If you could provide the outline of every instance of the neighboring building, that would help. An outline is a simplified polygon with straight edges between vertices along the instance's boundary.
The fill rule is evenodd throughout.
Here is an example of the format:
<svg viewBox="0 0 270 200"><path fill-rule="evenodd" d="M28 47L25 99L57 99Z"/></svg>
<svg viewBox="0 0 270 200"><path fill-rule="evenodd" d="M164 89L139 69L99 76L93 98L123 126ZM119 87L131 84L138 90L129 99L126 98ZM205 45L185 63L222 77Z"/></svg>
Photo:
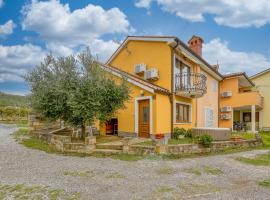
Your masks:
<svg viewBox="0 0 270 200"><path fill-rule="evenodd" d="M261 115L262 117L262 124L261 126L263 130L265 130L270 131L270 68L257 74L249 78L255 83L255 90L257 90L261 93L264 98L263 110Z"/></svg>
<svg viewBox="0 0 270 200"><path fill-rule="evenodd" d="M102 134L107 134L116 133L122 136L152 137L156 134L162 133L169 137L175 127L182 127L186 129L194 127L218 127L219 105L219 90L218 83L223 79L222 75L202 58L202 45L203 41L200 37L194 36L188 41L189 47L176 37L156 37L130 36L129 35L103 67L105 70L109 71L117 77L125 77L130 85L131 91L131 99L125 104L126 108L118 111L115 117L100 129Z"/></svg>
<svg viewBox="0 0 270 200"><path fill-rule="evenodd" d="M248 77L245 73L234 73L224 75L224 80L220 82L220 107L221 111L220 118L220 127L232 128L232 130L246 129L248 131L255 132L262 128L262 116L263 102L263 98L258 91L252 91L254 84ZM269 72L268 78L269 80L270 74Z"/></svg>

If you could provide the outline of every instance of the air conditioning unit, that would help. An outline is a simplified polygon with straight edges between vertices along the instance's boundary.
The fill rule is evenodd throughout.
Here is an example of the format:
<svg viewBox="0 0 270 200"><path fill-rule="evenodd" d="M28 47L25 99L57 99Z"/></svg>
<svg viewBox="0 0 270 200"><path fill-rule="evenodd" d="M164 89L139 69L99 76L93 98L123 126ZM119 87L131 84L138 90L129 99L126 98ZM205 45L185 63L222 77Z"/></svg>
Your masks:
<svg viewBox="0 0 270 200"><path fill-rule="evenodd" d="M223 120L227 120L231 119L231 115L229 114L221 114L221 119Z"/></svg>
<svg viewBox="0 0 270 200"><path fill-rule="evenodd" d="M222 92L221 96L224 97L231 97L232 96L232 92L230 91L224 91L226 92Z"/></svg>
<svg viewBox="0 0 270 200"><path fill-rule="evenodd" d="M231 112L232 111L232 107L230 106L225 106L221 108L221 112Z"/></svg>
<svg viewBox="0 0 270 200"><path fill-rule="evenodd" d="M146 71L146 64L142 63L140 64L135 65L135 73L138 74L142 73Z"/></svg>
<svg viewBox="0 0 270 200"><path fill-rule="evenodd" d="M157 80L159 78L158 71L156 68L152 68L150 69L145 71L144 76L145 79L148 80Z"/></svg>

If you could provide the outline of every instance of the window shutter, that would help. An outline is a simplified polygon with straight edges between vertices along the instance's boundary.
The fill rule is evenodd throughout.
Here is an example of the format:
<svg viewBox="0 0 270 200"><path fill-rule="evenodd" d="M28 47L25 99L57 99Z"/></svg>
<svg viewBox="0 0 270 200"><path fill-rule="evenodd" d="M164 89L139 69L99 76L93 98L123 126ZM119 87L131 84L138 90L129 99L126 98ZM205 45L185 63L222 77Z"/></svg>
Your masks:
<svg viewBox="0 0 270 200"><path fill-rule="evenodd" d="M214 112L212 108L205 108L205 127L214 127Z"/></svg>

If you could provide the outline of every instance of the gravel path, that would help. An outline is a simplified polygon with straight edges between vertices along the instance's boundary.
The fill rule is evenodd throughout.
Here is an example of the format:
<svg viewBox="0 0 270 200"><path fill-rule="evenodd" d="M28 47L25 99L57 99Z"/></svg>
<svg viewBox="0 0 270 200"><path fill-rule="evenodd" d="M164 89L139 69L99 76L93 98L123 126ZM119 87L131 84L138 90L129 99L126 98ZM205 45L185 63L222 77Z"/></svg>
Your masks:
<svg viewBox="0 0 270 200"><path fill-rule="evenodd" d="M36 185L48 186L53 188L66 190L68 192L79 192L81 195L81 199L102 199L106 200L113 199L131 199L135 200L144 199L222 199L226 200L237 199L254 200L252 199L265 200L270 199L270 189L265 188L257 185L257 182L266 179L270 179L270 167L254 166L241 163L235 160L236 157L243 156L251 156L268 151L264 150L257 150L227 155L222 155L169 161L155 160L142 160L134 162L129 162L110 159L89 157L85 158L48 154L41 151L28 149L16 143L10 134L16 130L16 126L4 125L0 125L0 184L23 184L31 186Z"/></svg>

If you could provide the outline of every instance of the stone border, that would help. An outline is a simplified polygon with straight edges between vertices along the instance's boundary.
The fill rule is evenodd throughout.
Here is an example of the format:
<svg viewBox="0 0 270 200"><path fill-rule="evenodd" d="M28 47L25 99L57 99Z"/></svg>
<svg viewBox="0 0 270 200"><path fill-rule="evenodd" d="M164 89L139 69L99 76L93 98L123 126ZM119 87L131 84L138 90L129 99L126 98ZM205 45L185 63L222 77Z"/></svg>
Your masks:
<svg viewBox="0 0 270 200"><path fill-rule="evenodd" d="M223 141L213 142L213 144L209 147L208 148L203 146L200 144L190 144L172 145L168 145L166 151L166 153L171 154L187 154L206 153L217 152L221 152L229 148L246 148L262 146L262 142L263 141L254 139L252 140L230 141Z"/></svg>
<svg viewBox="0 0 270 200"><path fill-rule="evenodd" d="M256 139L251 140L229 141L219 141L213 142L210 147L205 147L200 144L186 144L170 145L164 144L164 141L160 140L153 142L153 145L140 145L132 143L132 138L123 138L123 146L122 153L132 155L143 155L166 154L175 154L173 155L190 154L206 153L217 152L221 152L229 148L250 148L255 147L262 146L262 141L260 137L256 137ZM66 136L57 134L57 132L61 131L64 129L59 129L46 134L40 134L39 137L44 140L48 143L53 146L58 150L62 152L82 153L91 154L95 152L96 146L96 137L92 136L86 137L84 143L75 143L71 141L71 136Z"/></svg>

